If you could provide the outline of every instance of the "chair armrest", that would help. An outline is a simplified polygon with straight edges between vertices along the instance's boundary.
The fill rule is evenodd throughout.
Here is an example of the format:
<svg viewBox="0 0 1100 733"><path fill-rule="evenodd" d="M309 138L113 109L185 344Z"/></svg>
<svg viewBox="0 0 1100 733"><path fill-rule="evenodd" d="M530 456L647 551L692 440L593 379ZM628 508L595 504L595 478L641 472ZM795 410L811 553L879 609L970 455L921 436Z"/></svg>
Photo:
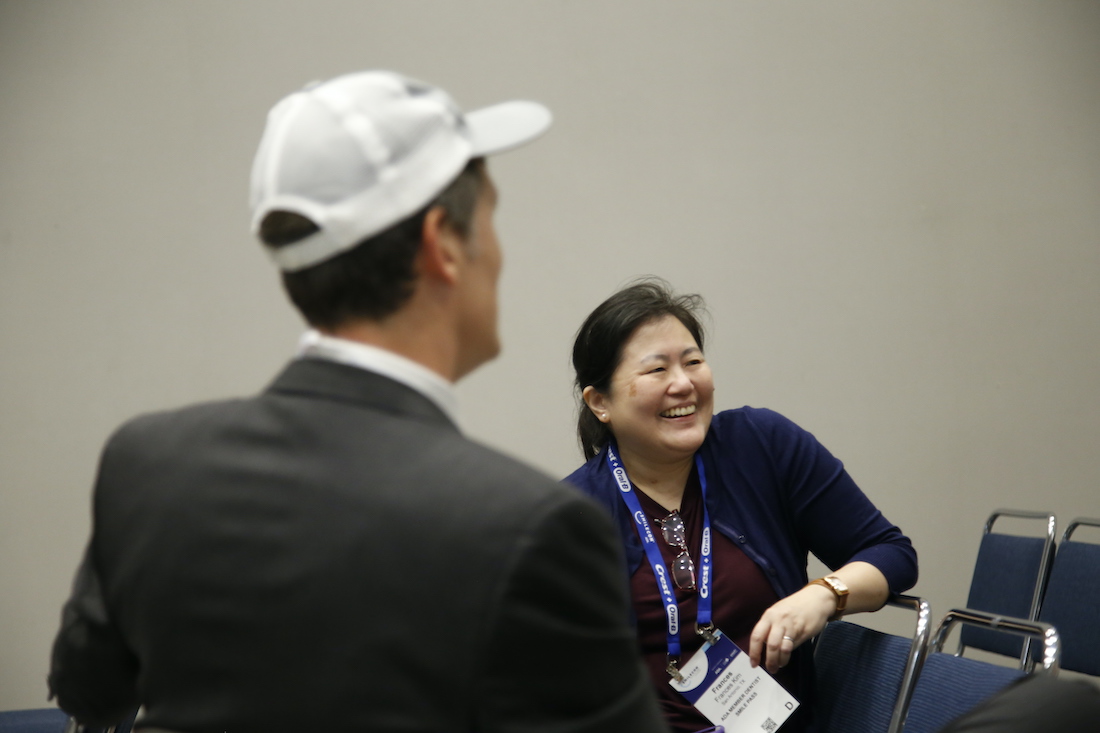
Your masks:
<svg viewBox="0 0 1100 733"><path fill-rule="evenodd" d="M932 651L941 653L945 642L953 627L960 624L964 624L1006 632L1037 640L1043 644L1042 664L1044 672L1055 675L1060 667L1061 651L1061 643L1057 630L1048 623L1000 615L983 611L963 608L964 609L952 609L943 617L932 641Z"/></svg>

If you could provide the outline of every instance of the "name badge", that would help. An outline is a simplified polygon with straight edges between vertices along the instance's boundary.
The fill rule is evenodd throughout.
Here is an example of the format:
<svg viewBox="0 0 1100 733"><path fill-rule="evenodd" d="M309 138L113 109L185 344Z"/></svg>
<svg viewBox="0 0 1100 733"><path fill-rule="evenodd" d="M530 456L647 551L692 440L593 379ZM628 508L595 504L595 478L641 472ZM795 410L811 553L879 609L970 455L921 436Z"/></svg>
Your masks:
<svg viewBox="0 0 1100 733"><path fill-rule="evenodd" d="M713 640L705 643L680 669L683 681L670 680L670 684L691 703L713 724L724 726L728 733L743 731L755 733L776 731L800 705L795 698L761 667L753 668L747 655L727 637L717 630Z"/></svg>

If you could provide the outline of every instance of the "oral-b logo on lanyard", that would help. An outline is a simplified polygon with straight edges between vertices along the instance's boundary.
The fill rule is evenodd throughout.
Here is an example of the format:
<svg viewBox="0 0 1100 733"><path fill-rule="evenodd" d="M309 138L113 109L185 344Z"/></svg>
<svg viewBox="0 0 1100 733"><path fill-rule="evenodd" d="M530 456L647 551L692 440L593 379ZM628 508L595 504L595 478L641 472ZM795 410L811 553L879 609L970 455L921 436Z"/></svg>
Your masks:
<svg viewBox="0 0 1100 733"><path fill-rule="evenodd" d="M621 492L628 493L632 490L630 483L625 470L620 464L618 459L613 450L609 448L609 458L612 462L612 472Z"/></svg>

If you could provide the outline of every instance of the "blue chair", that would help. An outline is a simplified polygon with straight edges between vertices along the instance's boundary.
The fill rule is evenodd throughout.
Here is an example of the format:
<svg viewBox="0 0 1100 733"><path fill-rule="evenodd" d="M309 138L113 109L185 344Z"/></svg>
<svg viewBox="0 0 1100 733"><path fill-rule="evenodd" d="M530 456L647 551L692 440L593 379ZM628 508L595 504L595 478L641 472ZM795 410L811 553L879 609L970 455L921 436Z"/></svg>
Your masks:
<svg viewBox="0 0 1100 733"><path fill-rule="evenodd" d="M1001 509L996 511L987 519L975 564L966 608L1014 618L1037 620L1054 556L1056 519L1054 514L1048 513ZM975 648L1018 659L1021 670L1029 668L1028 640L1013 634L1002 633L983 627L968 625L961 629L956 655L962 656L966 648ZM1042 536L1025 536L992 532L994 524L1001 517L1042 521L1045 531Z"/></svg>
<svg viewBox="0 0 1100 733"><path fill-rule="evenodd" d="M822 733L896 733L900 731L913 686L928 652L931 635L931 612L929 604L921 598L909 596L893 596L887 604L915 611L916 617L915 631L911 638L887 634L847 621L835 621L828 624L819 637L815 651L815 669L817 680L815 719Z"/></svg>
<svg viewBox="0 0 1100 733"><path fill-rule="evenodd" d="M6 711L0 711L0 733L64 733L69 717L62 711L56 708L42 708L40 709L30 709Z"/></svg>
<svg viewBox="0 0 1100 733"><path fill-rule="evenodd" d="M1080 526L1100 527L1100 520L1081 517L1072 521L1063 534L1055 559L1039 616L1040 620L1052 625L1057 629L1062 641L1062 668L1091 675L1100 675L1100 558L1100 544L1070 540L1073 533Z"/></svg>
<svg viewBox="0 0 1100 733"><path fill-rule="evenodd" d="M1035 647L1041 649L1042 673L1056 675L1060 665L1061 647L1058 633L1051 625L1038 621L1009 618L970 609L955 609L945 615L932 641L931 652L926 659L911 695L908 708L903 714L903 730L907 733L934 733L951 720L969 711L993 695L1029 673L1018 666L1010 667L944 653L942 649L950 632L955 625L971 626L1019 636L1033 641Z"/></svg>

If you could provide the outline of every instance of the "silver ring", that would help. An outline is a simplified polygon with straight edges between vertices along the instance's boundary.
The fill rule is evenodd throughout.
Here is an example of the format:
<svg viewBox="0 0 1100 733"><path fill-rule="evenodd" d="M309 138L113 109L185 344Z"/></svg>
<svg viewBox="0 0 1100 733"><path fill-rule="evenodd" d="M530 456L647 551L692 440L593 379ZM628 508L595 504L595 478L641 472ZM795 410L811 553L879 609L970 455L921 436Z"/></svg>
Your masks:
<svg viewBox="0 0 1100 733"><path fill-rule="evenodd" d="M793 644L794 640L791 636L786 636L785 634L782 638L783 640L787 640L792 642Z"/></svg>

